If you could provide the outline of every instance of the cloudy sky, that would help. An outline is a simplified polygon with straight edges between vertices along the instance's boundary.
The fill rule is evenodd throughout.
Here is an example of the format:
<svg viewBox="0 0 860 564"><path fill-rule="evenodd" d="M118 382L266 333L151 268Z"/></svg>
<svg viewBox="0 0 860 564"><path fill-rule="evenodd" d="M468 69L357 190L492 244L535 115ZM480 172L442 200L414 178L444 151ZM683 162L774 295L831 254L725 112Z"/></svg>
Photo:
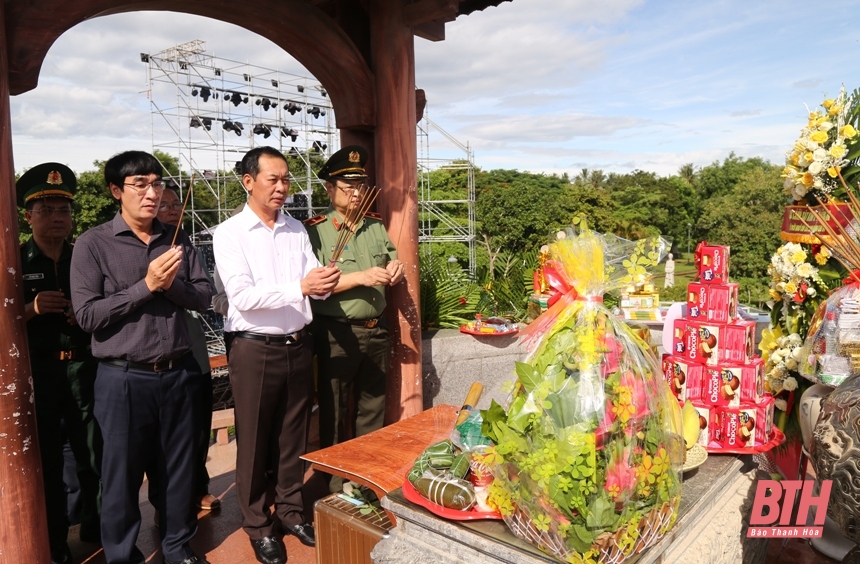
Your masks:
<svg viewBox="0 0 860 564"><path fill-rule="evenodd" d="M435 43L416 38L417 85L427 92L429 118L474 150L476 163L484 169L509 168L539 172L576 174L582 168L626 173L637 168L669 176L685 163L703 166L734 152L743 157L760 156L778 164L800 131L807 110L844 85L850 90L860 85L856 61L860 37L855 1L833 0L822 5L790 0L692 2L688 0L515 0L447 24L445 42ZM140 52L156 53L168 47L194 39L206 40L207 54L299 74L306 72L287 54L268 41L242 29L216 21L179 14L141 13L96 18L69 31L56 42L46 58L37 89L11 99L16 170L21 170L47 160L63 161L78 171L90 169L92 162L128 148L151 149L153 142L150 100L146 97L146 66L140 62ZM430 156L450 158L460 156L436 133L430 139Z"/></svg>

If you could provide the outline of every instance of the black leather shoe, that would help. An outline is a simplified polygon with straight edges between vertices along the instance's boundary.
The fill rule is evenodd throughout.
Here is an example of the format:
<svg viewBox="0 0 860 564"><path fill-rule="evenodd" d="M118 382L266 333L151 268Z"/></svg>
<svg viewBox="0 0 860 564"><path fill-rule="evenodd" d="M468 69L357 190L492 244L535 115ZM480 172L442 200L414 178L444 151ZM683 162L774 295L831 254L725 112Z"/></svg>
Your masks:
<svg viewBox="0 0 860 564"><path fill-rule="evenodd" d="M254 550L256 559L263 564L286 564L287 559L285 553L276 537L272 536L268 536L258 540L251 539L251 544Z"/></svg>
<svg viewBox="0 0 860 564"><path fill-rule="evenodd" d="M313 526L308 523L304 523L288 527L284 527L286 532L295 536L299 539L301 543L307 546L315 547L315 532Z"/></svg>
<svg viewBox="0 0 860 564"><path fill-rule="evenodd" d="M192 554L191 556L180 561L170 560L165 557L163 560L165 564L211 564L206 560L204 559Z"/></svg>

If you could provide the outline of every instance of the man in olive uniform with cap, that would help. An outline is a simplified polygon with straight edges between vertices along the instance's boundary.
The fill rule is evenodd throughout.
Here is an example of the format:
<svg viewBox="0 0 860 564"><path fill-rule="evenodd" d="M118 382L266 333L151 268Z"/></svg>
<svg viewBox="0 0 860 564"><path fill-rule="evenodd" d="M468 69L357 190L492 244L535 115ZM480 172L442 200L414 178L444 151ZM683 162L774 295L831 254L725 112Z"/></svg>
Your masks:
<svg viewBox="0 0 860 564"><path fill-rule="evenodd" d="M66 240L72 230L72 205L77 180L70 168L58 163L45 163L28 170L16 183L19 206L25 208L25 217L32 229L33 236L21 246L25 311L34 389L37 426L41 457L52 562L58 563L72 562L66 541L68 530L66 496L63 478L63 442L60 419L65 420L70 443L75 456L82 497L81 539L98 542L100 529L99 514L100 471L102 440L93 412L93 389L97 365L90 351L91 336L78 326L71 308L70 293L70 268L72 247Z"/></svg>
<svg viewBox="0 0 860 564"><path fill-rule="evenodd" d="M324 300L315 300L311 303L314 317L311 327L318 364L318 391L320 418L320 446L324 448L352 438L346 434L349 430L360 436L383 427L385 396L390 349L389 333L383 314L386 305L385 288L401 282L404 275L404 268L378 214L369 212L355 228L355 233L336 263L342 274L331 296ZM332 155L317 175L324 180L331 205L324 214L306 220L305 224L311 244L321 264L329 263L348 210L359 205L365 196L367 151L359 146L347 146ZM354 400L354 409L347 404L351 387ZM340 480L332 480L332 491L340 488Z"/></svg>

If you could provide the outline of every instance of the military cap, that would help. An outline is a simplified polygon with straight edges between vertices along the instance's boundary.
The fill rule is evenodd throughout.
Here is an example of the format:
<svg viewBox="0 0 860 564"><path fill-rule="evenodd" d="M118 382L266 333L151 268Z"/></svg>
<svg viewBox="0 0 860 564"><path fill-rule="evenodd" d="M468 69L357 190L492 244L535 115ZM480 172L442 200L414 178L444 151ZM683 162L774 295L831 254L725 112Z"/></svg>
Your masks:
<svg viewBox="0 0 860 564"><path fill-rule="evenodd" d="M59 197L74 200L74 195L76 188L76 178L71 169L60 163L49 162L38 165L30 169L20 177L16 183L18 207L25 207L28 202L38 199L54 197Z"/></svg>
<svg viewBox="0 0 860 564"><path fill-rule="evenodd" d="M333 180L339 178L349 179L356 178L368 178L364 166L368 159L368 153L363 147L356 145L351 145L342 148L331 156L319 171L318 176L324 180Z"/></svg>

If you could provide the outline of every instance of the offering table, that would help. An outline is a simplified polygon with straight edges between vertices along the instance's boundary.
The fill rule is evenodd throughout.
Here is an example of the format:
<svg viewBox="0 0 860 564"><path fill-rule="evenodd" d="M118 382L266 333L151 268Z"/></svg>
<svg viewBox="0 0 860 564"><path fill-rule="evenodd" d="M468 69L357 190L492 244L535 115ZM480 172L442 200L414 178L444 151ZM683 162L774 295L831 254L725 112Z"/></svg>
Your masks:
<svg viewBox="0 0 860 564"><path fill-rule="evenodd" d="M684 562L706 562L710 564L763 563L767 550L767 539L749 539L745 537L757 479L767 478L767 474L759 473L750 455L711 455L703 465L685 476L679 518L673 529L656 545L624 562L640 564ZM459 563L480 564L541 564L556 561L533 546L515 537L502 521L452 521L443 519L406 500L398 488L382 500L383 507L397 518L397 526L376 545L370 556L375 564L450 564Z"/></svg>

